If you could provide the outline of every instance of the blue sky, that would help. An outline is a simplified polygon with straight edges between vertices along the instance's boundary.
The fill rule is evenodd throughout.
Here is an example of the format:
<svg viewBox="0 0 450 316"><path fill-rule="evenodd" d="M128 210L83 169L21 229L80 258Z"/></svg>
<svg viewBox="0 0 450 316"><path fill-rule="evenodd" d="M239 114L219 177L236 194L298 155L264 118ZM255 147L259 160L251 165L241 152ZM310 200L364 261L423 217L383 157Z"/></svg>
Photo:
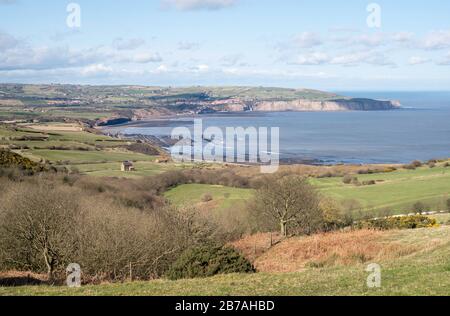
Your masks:
<svg viewBox="0 0 450 316"><path fill-rule="evenodd" d="M53 0L0 0L0 82L169 85L174 86L205 85L257 85L312 88L327 90L450 90L450 1L434 0L423 1L389 0L375 2L380 10L380 27L369 27L367 6L373 1L353 0L338 1L330 0L83 0L74 1L80 8L80 27L69 28L67 6L73 1Z"/></svg>

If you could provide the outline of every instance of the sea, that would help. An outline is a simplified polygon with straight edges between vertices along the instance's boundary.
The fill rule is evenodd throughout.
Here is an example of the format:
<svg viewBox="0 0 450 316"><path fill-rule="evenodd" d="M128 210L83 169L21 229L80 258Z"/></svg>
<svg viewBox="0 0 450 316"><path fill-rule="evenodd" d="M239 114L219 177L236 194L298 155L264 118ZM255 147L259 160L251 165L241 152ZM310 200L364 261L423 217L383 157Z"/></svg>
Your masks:
<svg viewBox="0 0 450 316"><path fill-rule="evenodd" d="M204 128L214 126L224 130L228 127L269 127L279 127L279 151L273 153L285 162L309 162L319 164L357 164L406 163L416 160L426 161L432 159L450 158L450 92L400 92L338 91L337 94L353 97L371 98L381 100L400 100L402 109L389 111L351 112L312 112L234 113L202 115L194 118L203 120ZM184 117L156 123L151 121L135 126L124 126L120 131L126 135L136 134L166 137L170 135L175 127L184 126L192 129L194 117Z"/></svg>

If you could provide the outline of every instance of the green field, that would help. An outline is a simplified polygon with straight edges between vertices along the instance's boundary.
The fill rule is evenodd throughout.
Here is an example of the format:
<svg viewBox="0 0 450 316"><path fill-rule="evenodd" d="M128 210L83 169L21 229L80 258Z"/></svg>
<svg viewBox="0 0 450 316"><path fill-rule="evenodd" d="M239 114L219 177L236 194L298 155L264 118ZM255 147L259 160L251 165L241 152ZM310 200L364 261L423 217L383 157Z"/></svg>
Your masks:
<svg viewBox="0 0 450 316"><path fill-rule="evenodd" d="M165 195L174 205L182 206L183 205L193 205L202 203L202 198L207 194L211 195L213 199L211 202L216 210L222 210L244 205L253 195L253 190L234 188L216 185L189 184L179 186L167 192Z"/></svg>
<svg viewBox="0 0 450 316"><path fill-rule="evenodd" d="M187 166L172 164L154 164L156 157L128 151L124 148L130 141L117 139L112 137L85 132L39 132L22 127L15 130L4 126L0 126L0 146L19 146L17 152L27 157L38 161L42 159L70 167L75 167L83 173L103 177L107 176L136 178L160 173L165 171L181 169ZM442 163L433 169L426 166L413 170L400 169L390 173L382 173L363 175L356 175L360 182L375 180L377 185L365 186L358 186L350 184L343 184L342 177L324 178L311 178L311 182L325 195L342 202L356 204L358 209L362 209L375 215L385 211L400 214L412 212L414 204L419 201L424 202L430 211L440 211L446 209L446 202L450 194L450 168L445 168ZM209 206L216 208L223 209L241 205L252 196L253 192L249 190L205 185L185 185L174 189L167 193L167 197L175 204L197 204L202 202L202 197L206 194L212 194L214 203ZM129 160L136 162L136 172L130 173L121 173L120 168L120 161ZM16 139L24 136L31 137L49 137L44 141L20 140Z"/></svg>
<svg viewBox="0 0 450 316"><path fill-rule="evenodd" d="M360 182L364 181L373 180L377 181L377 185L367 186L362 186L348 185L343 183L341 178L314 179L313 184L317 186L323 193L338 200L354 200L359 202L365 210L381 210L386 209L398 213L412 210L412 205L418 201L424 202L433 211L443 210L446 208L445 201L449 198L450 192L450 168L445 168L441 166L435 168L423 167L416 170L399 170L391 173L387 173L367 175L357 175Z"/></svg>
<svg viewBox="0 0 450 316"><path fill-rule="evenodd" d="M368 263L349 266L338 266L326 268L306 268L300 272L294 273L259 273L251 275L244 275L238 274L217 276L212 278L174 281L161 280L148 282L140 282L94 286L86 286L79 289L72 289L60 287L36 286L32 287L0 288L0 295L19 295L74 296L78 295L101 296L158 296L162 295L189 296L209 296L213 295L226 296L232 295L281 296L318 296L361 295L365 296L386 295L409 295L413 296L426 295L450 295L450 226L434 229L407 230L389 234L389 241L424 246L424 250L404 257L378 262L382 268L382 288L369 289L366 285L366 281L369 275L365 270ZM434 246L426 246L435 243L439 239L441 244Z"/></svg>
<svg viewBox="0 0 450 316"><path fill-rule="evenodd" d="M343 184L342 177L311 179L312 184L316 186L324 196L328 196L341 202L352 201L357 201L362 209L375 215L384 210L388 210L395 214L409 213L413 211L413 205L419 201L425 203L430 211L439 211L446 210L446 202L450 195L450 169L441 166L435 168L423 167L416 170L400 170L390 173L383 173L368 175L357 175L360 181L376 180L378 184L370 186L359 186ZM253 190L222 187L218 186L189 184L180 186L168 192L166 196L175 204L199 203L205 194L210 193L218 202L218 208L229 208L237 203L242 204L253 196ZM232 197L228 199L222 198L226 192Z"/></svg>
<svg viewBox="0 0 450 316"><path fill-rule="evenodd" d="M43 158L50 161L66 161L72 164L88 163L103 162L118 162L130 160L131 161L154 161L156 157L149 156L142 154L123 151L86 151L64 150L33 150L30 152L24 150L25 157L29 153L34 157L38 157Z"/></svg>
<svg viewBox="0 0 450 316"><path fill-rule="evenodd" d="M130 151L124 148L133 142L129 140L122 140L99 134L84 132L36 131L25 127L21 127L16 130L4 126L0 126L0 145L5 147L14 146L16 152L26 157L36 161L45 160L58 165L67 167L71 170L77 170L83 173L99 177L116 177L137 178L161 173L165 171L180 169L185 166L173 164L159 164L155 163L156 157ZM127 173L121 171L121 162L129 160L134 162L136 171ZM19 140L24 137L43 137L47 140Z"/></svg>
<svg viewBox="0 0 450 316"><path fill-rule="evenodd" d="M115 162L83 164L73 164L68 168L75 168L82 173L88 175L98 177L115 177L134 178L138 178L155 175L168 171L179 170L186 168L186 165L176 164L159 164L152 161L139 161L134 163L136 171L127 173L121 172L121 165L119 162Z"/></svg>

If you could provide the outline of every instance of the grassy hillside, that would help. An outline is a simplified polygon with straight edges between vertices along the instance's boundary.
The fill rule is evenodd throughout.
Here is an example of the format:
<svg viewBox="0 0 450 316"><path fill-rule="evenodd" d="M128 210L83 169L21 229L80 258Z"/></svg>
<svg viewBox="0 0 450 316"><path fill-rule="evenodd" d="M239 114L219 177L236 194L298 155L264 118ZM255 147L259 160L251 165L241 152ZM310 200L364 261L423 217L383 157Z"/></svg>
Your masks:
<svg viewBox="0 0 450 316"><path fill-rule="evenodd" d="M285 101L301 99L320 101L334 99L343 97L327 92L304 89L291 89L268 87L239 87L235 86L213 87L202 87L198 86L186 87L117 86L47 85L0 84L0 120L31 120L36 119L49 120L66 119L87 121L91 123L98 120L119 116L131 118L134 110L147 110L156 115L171 115L180 111L187 114L201 110L205 103L219 100L238 99L246 101Z"/></svg>
<svg viewBox="0 0 450 316"><path fill-rule="evenodd" d="M207 207L207 208L220 211L245 205L245 202L252 198L253 192L252 190L227 187L215 185L189 184L179 186L167 192L165 195L173 204L180 206L196 205L200 207ZM206 195L210 195L212 199L208 201L203 200Z"/></svg>
<svg viewBox="0 0 450 316"><path fill-rule="evenodd" d="M132 101L138 101L145 98L179 98L183 97L187 99L198 98L216 98L220 99L231 98L257 99L268 100L276 99L279 100L300 99L323 100L339 97L335 94L316 90L304 89L294 89L270 87L221 86L213 87L203 87L199 86L171 88L167 87L122 86L88 86L66 85L16 85L0 84L0 93L4 94L4 98L10 100L5 104L12 105L11 100L17 100L14 104L19 105L28 100L33 99L42 99L46 100L57 99L93 99L98 98L104 101L107 100L112 104L117 103L126 103Z"/></svg>
<svg viewBox="0 0 450 316"><path fill-rule="evenodd" d="M355 204L357 209L362 209L375 216L386 210L398 214L409 213L413 211L413 205L419 201L425 203L429 211L436 211L447 210L446 202L450 197L450 168L441 164L435 168L423 167L413 170L400 169L394 172L365 175L356 175L360 182L375 180L377 185L364 185L358 186L351 184L343 184L343 177L320 178L311 178L311 182L324 194L345 204ZM175 204L188 204L192 201L201 204L201 198L206 194L211 194L217 202L216 207L221 209L242 203L251 198L253 194L252 190L218 187L216 186L187 184L169 191L166 196ZM227 199L223 198L225 192L233 198Z"/></svg>
<svg viewBox="0 0 450 316"><path fill-rule="evenodd" d="M160 164L155 162L158 157L130 150L131 141L119 139L79 130L70 131L81 127L73 124L25 124L18 126L0 125L0 147L8 148L27 158L37 162L44 160L94 176L103 177L122 177L137 178L157 174L162 172L191 167L185 164ZM344 184L341 177L311 178L311 182L325 195L347 204L355 204L357 209L369 211L376 215L386 210L396 213L412 212L412 206L419 201L425 203L429 209L434 211L446 209L446 201L450 196L450 167L444 167L444 163L439 163L435 168L423 167L413 170L399 169L393 172L383 172L372 174L356 174L360 183L368 181L375 181L376 185L362 185ZM167 192L167 197L176 205L187 204L222 210L243 205L253 194L251 190L202 185L184 185ZM130 160L135 162L136 172L124 173L120 171L120 161ZM204 204L202 198L209 193L213 199ZM322 170L322 174L331 171L328 167L310 167ZM347 171L340 170L340 174L358 171L347 167ZM292 172L302 173L307 171L294 168Z"/></svg>
<svg viewBox="0 0 450 316"><path fill-rule="evenodd" d="M206 279L171 281L162 280L149 282L139 282L119 284L108 284L97 286L86 286L79 289L70 289L63 287L49 287L43 286L8 288L0 288L0 295L148 295L181 295L186 296L209 295L285 295L289 296L342 295L450 295L450 227L439 228L388 232L383 233L377 244L386 243L410 249L403 253L399 252L393 257L381 255L376 258L364 258L364 253L359 254L360 262L351 261L350 265L340 264L322 267L305 267L295 272L285 273L259 273L251 275L224 275ZM368 264L375 262L382 266L382 288L370 289L365 285L369 274L365 271ZM294 248L301 240L287 241L294 244ZM335 235L333 239L338 243L342 239ZM369 243L367 247L373 247L374 243ZM295 259L296 255L293 251L291 256Z"/></svg>
<svg viewBox="0 0 450 316"><path fill-rule="evenodd" d="M357 186L350 184L344 184L341 177L336 178L314 179L313 184L317 186L323 193L338 200L354 200L360 203L363 208L369 210L381 210L386 209L398 212L411 210L414 203L421 201L425 203L433 210L441 210L445 209L445 202L450 196L450 168L444 167L441 165L435 168L423 167L416 170L408 170L400 169L396 172L368 175L356 175L360 182L373 180L377 182L376 185L366 186Z"/></svg>
<svg viewBox="0 0 450 316"><path fill-rule="evenodd" d="M9 125L0 125L0 148L8 148L29 159L36 162L43 160L91 175L102 177L120 177L137 178L180 168L184 166L175 164L160 164L156 163L158 156L136 152L129 146L135 143L129 140L122 140L99 134L82 131L80 125L57 123L51 124L23 124L19 126ZM130 173L120 172L121 162L126 160L135 161L136 172Z"/></svg>

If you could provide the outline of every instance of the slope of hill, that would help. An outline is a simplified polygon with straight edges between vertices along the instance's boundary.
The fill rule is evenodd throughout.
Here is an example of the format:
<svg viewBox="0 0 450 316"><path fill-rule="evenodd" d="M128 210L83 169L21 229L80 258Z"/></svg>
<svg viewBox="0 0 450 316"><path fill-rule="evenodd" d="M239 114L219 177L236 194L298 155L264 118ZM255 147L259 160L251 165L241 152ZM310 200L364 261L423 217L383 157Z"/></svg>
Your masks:
<svg viewBox="0 0 450 316"><path fill-rule="evenodd" d="M136 282L87 286L77 289L70 289L66 287L33 286L23 287L0 287L0 295L69 295L80 296L84 295L95 296L157 296L162 295L195 296L208 296L212 295L225 296L231 295L298 296L337 295L371 296L376 295L450 295L450 226L438 228L400 231L380 232L376 239L371 238L365 243L366 247L344 246L350 237L348 233L334 234L332 243L326 241L330 238L297 239L285 241L273 249L277 253L277 247L287 247L292 250L290 254L293 259L300 257L304 252L294 252L298 250L317 249L322 241L331 250L341 248L339 254L349 260L347 264L340 263L319 265L310 264L289 273L266 272L246 275L242 274L222 275L211 278L174 281L160 280L148 282ZM381 265L381 288L368 288L366 284L369 274L366 269L371 262ZM383 253L383 249L393 250ZM341 249L348 249L347 253ZM370 254L377 253L376 257Z"/></svg>

